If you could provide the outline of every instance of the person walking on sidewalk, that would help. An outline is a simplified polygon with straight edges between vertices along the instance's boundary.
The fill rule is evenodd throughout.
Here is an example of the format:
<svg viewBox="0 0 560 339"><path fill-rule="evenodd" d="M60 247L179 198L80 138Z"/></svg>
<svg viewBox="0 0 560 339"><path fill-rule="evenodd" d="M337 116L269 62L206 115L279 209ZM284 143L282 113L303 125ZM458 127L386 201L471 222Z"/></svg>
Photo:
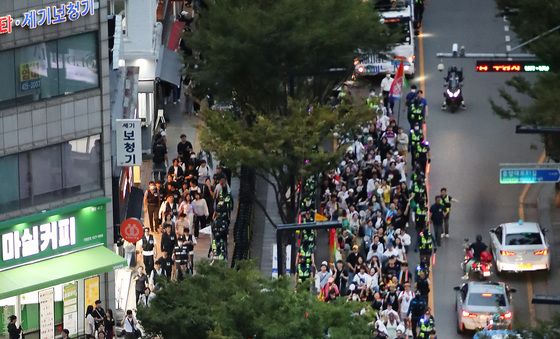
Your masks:
<svg viewBox="0 0 560 339"><path fill-rule="evenodd" d="M205 200L201 198L201 192L195 192L195 199L192 204L194 215L194 237L198 238L200 229L206 227L206 222L209 215L209 212L207 204Z"/></svg>
<svg viewBox="0 0 560 339"><path fill-rule="evenodd" d="M443 232L445 235L445 237L449 238L449 223L451 207L451 203L453 200L453 198L447 194L447 190L444 186L444 188L441 188L440 192L441 204L444 208Z"/></svg>
<svg viewBox="0 0 560 339"><path fill-rule="evenodd" d="M441 239L444 235L443 231L444 215L444 207L441 202L441 197L436 195L435 201L430 208L430 219L434 228L435 237L436 241L438 247L441 246Z"/></svg>
<svg viewBox="0 0 560 339"><path fill-rule="evenodd" d="M163 181L165 180L165 176L167 165L166 165L168 160L167 155L167 148L164 137L160 134L156 134L152 148L153 160L152 158L153 166L153 172L154 180L158 180Z"/></svg>
<svg viewBox="0 0 560 339"><path fill-rule="evenodd" d="M156 185L154 181L150 181L147 189L144 196L144 210L148 217L151 232L155 232L159 224L158 214L158 210L161 203L162 198L159 191L156 189Z"/></svg>
<svg viewBox="0 0 560 339"><path fill-rule="evenodd" d="M154 237L149 233L150 229L146 226L144 229L144 235L142 238L140 243L142 248L143 262L146 269L147 274L149 275L153 269L154 265L154 259L156 255L156 243Z"/></svg>
<svg viewBox="0 0 560 339"><path fill-rule="evenodd" d="M187 162L190 158L190 155L193 150L193 146L191 142L187 140L187 138L186 134L181 134L180 138L180 142L177 145L177 150L178 156L183 162Z"/></svg>

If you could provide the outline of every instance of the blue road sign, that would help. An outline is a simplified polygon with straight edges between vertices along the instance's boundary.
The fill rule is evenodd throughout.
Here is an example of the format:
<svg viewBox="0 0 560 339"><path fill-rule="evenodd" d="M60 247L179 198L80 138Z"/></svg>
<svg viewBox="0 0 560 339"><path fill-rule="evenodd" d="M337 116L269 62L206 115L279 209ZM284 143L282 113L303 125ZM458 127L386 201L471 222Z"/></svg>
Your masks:
<svg viewBox="0 0 560 339"><path fill-rule="evenodd" d="M560 169L556 168L523 168L500 168L500 184L523 184L546 183L553 183L560 182Z"/></svg>

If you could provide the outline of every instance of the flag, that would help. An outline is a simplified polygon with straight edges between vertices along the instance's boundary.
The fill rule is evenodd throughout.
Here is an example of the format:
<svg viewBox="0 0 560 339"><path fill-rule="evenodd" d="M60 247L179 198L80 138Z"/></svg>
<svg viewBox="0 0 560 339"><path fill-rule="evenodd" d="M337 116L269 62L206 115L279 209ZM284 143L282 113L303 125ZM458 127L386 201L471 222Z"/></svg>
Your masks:
<svg viewBox="0 0 560 339"><path fill-rule="evenodd" d="M402 95L403 88L405 76L404 78L404 60L401 60L398 67L395 77L391 85L390 91L389 92L389 96L395 98L400 98Z"/></svg>

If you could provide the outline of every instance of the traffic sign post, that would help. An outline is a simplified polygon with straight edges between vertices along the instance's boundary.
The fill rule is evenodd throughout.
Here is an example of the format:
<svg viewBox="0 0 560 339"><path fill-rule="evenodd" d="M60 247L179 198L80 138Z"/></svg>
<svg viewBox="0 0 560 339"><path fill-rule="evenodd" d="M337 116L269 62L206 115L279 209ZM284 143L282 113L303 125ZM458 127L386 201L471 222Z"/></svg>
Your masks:
<svg viewBox="0 0 560 339"><path fill-rule="evenodd" d="M500 184L526 184L549 183L556 183L560 182L560 164L552 164L548 165L544 164L502 164L500 167Z"/></svg>

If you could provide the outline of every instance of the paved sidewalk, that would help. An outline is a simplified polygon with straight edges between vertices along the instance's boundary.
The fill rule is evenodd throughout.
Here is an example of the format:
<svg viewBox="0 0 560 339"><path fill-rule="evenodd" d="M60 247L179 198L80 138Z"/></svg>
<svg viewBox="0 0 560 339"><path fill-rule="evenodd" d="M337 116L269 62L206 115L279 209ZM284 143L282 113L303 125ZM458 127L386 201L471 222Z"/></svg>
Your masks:
<svg viewBox="0 0 560 339"><path fill-rule="evenodd" d="M170 100L164 110L169 119L166 131L167 136L168 158L170 164L173 158L177 157L177 151L176 146L180 139L180 135L184 133L189 141L193 144L194 152L198 153L201 150L199 129L203 126L202 120L198 117L194 115L188 115L184 113L185 100L183 99L175 105ZM211 244L211 235L200 233L194 250L195 266L196 271L196 262L208 258L208 250ZM144 160L141 169L141 182L140 189L145 190L149 181L152 180L152 160ZM236 205L232 214L228 247L228 261L230 261L233 250L233 237L232 233L236 212ZM239 182L238 178L232 178L232 182L231 186L234 202L237 202L237 198L239 186ZM155 233L154 236L159 247L161 240L161 233ZM142 263L141 247L137 246L140 252L137 256L137 262ZM144 225L149 225L148 217L144 215L143 218ZM218 161L214 158L213 164L215 168ZM158 247L158 258L161 254ZM147 212L143 210L143 214Z"/></svg>

